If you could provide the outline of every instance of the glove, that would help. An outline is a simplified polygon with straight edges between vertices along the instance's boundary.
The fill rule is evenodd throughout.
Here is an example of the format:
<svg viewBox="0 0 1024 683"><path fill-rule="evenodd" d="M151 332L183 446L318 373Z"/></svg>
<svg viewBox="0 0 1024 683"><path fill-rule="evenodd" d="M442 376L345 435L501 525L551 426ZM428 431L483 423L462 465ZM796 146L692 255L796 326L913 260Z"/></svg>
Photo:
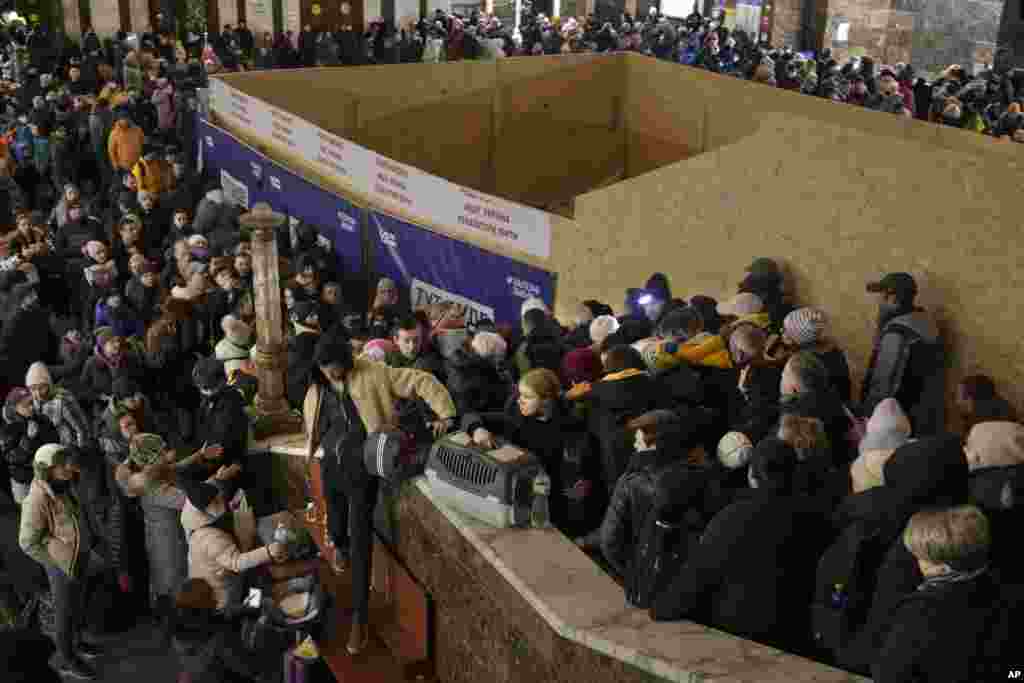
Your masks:
<svg viewBox="0 0 1024 683"><path fill-rule="evenodd" d="M27 436L31 439L35 439L39 432L39 427L36 421L30 420L27 424Z"/></svg>
<svg viewBox="0 0 1024 683"><path fill-rule="evenodd" d="M133 584L132 577L128 574L124 572L119 572L117 580L118 585L121 592L126 594L131 592Z"/></svg>

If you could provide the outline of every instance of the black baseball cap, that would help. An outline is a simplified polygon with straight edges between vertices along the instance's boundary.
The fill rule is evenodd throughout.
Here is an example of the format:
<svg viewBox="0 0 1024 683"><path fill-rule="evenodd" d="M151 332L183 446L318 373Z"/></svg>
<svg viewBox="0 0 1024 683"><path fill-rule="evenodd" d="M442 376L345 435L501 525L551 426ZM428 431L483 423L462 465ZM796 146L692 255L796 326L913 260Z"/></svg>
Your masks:
<svg viewBox="0 0 1024 683"><path fill-rule="evenodd" d="M907 296L913 296L917 294L917 287L916 282L910 274L903 272L887 273L880 281L868 283L867 287L867 291L872 293L885 292L892 292L904 298Z"/></svg>

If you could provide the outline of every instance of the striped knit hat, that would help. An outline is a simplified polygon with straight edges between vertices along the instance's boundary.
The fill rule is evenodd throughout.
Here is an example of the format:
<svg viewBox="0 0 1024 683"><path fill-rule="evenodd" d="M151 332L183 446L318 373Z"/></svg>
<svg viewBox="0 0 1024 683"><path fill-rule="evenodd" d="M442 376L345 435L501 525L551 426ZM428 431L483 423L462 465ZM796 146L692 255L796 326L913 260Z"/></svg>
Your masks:
<svg viewBox="0 0 1024 683"><path fill-rule="evenodd" d="M160 461L167 449L166 443L162 437L156 434L150 433L143 433L135 436L130 443L128 460L139 466L144 466L156 464Z"/></svg>
<svg viewBox="0 0 1024 683"><path fill-rule="evenodd" d="M824 313L818 309L810 307L803 307L793 311L786 316L783 323L785 337L798 346L803 346L814 343L819 340L824 331L827 324L827 319Z"/></svg>

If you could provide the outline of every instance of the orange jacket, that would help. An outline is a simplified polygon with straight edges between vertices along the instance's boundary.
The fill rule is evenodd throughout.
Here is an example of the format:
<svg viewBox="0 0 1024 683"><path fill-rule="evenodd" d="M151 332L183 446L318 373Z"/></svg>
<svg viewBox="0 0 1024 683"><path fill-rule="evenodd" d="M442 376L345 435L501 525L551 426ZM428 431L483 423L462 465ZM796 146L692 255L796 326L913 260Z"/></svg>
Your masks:
<svg viewBox="0 0 1024 683"><path fill-rule="evenodd" d="M111 131L108 143L108 154L113 167L120 170L131 171L142 156L144 140L144 133L140 127L129 124L123 126L120 122L115 124Z"/></svg>

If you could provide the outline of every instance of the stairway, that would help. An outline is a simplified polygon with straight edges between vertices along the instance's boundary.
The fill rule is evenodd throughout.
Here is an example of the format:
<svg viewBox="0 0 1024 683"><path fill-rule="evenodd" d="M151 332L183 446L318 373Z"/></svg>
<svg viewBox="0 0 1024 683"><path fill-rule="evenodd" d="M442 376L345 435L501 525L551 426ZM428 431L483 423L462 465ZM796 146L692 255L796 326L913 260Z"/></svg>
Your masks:
<svg viewBox="0 0 1024 683"><path fill-rule="evenodd" d="M353 657L345 649L351 623L351 586L349 573L335 574L325 562L322 566L320 574L324 587L333 597L333 613L328 620L333 632L318 644L321 653L338 683L399 683L403 681L421 681L425 683L432 683L436 681L424 660L415 660L409 651L402 652L389 646L389 642L400 646L395 637L396 628L388 623L391 612L383 603L383 598L379 593L371 592L370 635L368 646L357 656ZM307 526L325 556L329 549L324 546L324 527L307 521Z"/></svg>

